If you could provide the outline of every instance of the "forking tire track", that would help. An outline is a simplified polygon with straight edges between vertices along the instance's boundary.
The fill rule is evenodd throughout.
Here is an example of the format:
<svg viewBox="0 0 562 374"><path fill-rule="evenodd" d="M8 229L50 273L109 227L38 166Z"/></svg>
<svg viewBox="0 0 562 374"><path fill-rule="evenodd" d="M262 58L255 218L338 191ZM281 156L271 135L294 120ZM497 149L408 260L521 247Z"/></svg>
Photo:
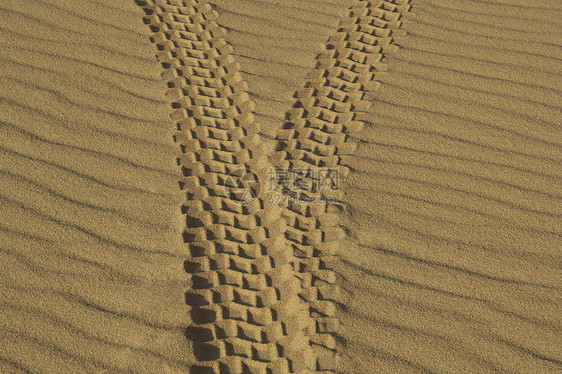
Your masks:
<svg viewBox="0 0 562 374"><path fill-rule="evenodd" d="M404 15L411 8L407 0L358 1L320 56L305 88L297 93L297 100L288 122L278 136L280 151L272 156L262 144L252 112L254 108L233 57L231 47L224 39L225 30L216 23L217 14L207 2L193 0L136 0L146 13L145 20L153 32L152 40L160 51L157 56L165 70L162 75L170 89L168 93L174 110L171 116L178 128L175 140L183 150L178 162L184 175L181 185L187 196L182 210L186 217L185 242L189 243L190 257L185 263L185 269L191 276L191 285L185 300L190 307L191 323L185 335L193 341L195 355L199 362L193 368L192 373L332 373L338 370L335 336L338 322L335 317L337 293L332 267L343 232L337 225L337 203L298 203L274 206L268 202L269 194L262 194L241 205L240 185L228 176L240 170L263 177L273 165L280 169L307 170L306 179L313 185L319 168L337 169L341 176L348 174L340 156L353 153L355 147L349 140L350 134L360 130L363 124L355 119L355 114L370 107L364 96L379 86L378 75L385 71L384 57L398 48L394 42ZM293 184L286 186L284 192L296 196L323 197L323 192L313 192Z"/></svg>
<svg viewBox="0 0 562 374"><path fill-rule="evenodd" d="M248 189L260 186L239 184L232 176L241 171L240 177L254 173L260 178L271 166L259 135L259 125L255 123L246 83L242 80L230 46L223 38L224 29L216 23L217 13L204 1L145 0L136 2L146 12L145 21L153 32L152 40L160 51L156 56L165 69L162 76L170 88L168 93L174 109L171 116L178 129L175 139L183 151L178 160L184 176L180 184L186 195L182 210L186 217L185 242L189 244L190 258L185 261L185 269L191 276L191 287L186 293L186 302L190 307L191 320L185 335L192 341L197 364L192 367L192 373L305 373L314 371L315 360L305 330L311 328L307 307L298 297L300 284L292 269L292 253L284 239L285 223L280 214L282 208L266 204L267 195L246 200Z"/></svg>
<svg viewBox="0 0 562 374"><path fill-rule="evenodd" d="M283 215L287 222L286 238L292 245L295 258L294 269L301 282L301 297L309 306L310 316L315 322L315 330L309 339L316 353L318 371L327 374L338 370L336 347L338 321L335 316L338 294L333 264L336 260L341 240L345 234L338 224L340 190L334 191L324 185L328 172L337 178L346 176L350 170L342 164L342 156L352 154L356 148L349 136L361 130L364 124L356 119L356 113L367 110L371 103L365 99L368 93L376 90L380 85L379 79L386 74L387 68L384 59L399 48L395 40L405 34L401 29L404 17L411 9L410 0L383 0L365 1L361 0L352 6L349 17L340 24L337 34L330 38L325 51L318 56L315 69L311 72L304 88L295 94L297 100L289 114L289 120L277 137L280 151L272 157L275 167L283 172L289 170L298 171L298 179L289 177L284 183L283 192L293 200L283 200L284 208Z"/></svg>

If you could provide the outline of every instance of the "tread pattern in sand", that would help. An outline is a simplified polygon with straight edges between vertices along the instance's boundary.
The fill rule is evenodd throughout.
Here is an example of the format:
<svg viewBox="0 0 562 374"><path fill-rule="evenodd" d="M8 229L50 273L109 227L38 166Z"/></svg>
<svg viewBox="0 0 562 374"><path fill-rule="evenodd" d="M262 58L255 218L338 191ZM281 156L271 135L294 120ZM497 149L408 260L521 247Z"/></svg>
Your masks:
<svg viewBox="0 0 562 374"><path fill-rule="evenodd" d="M192 324L185 335L195 340L195 354L204 365L195 369L213 372L303 372L307 370L329 373L338 369L335 338L338 322L335 317L337 293L332 265L343 231L337 227L337 206L324 203L297 203L282 207L268 206L268 195L261 196L248 204L240 204L241 196L233 193L230 176L239 171L254 172L263 177L271 167L253 116L254 105L232 55L232 48L224 39L224 30L216 23L217 13L205 2L139 1L146 14L145 21L154 32L153 39L160 51L157 57L165 69L163 76L170 88L169 95L175 109L171 117L178 126L176 141L181 146L182 154L178 161L186 178L181 182L187 198L182 210L187 216L186 242L190 243L191 259L186 262L186 271L192 274L191 290L186 293L186 303L191 306ZM364 96L379 86L377 78L385 69L384 56L398 48L393 42L403 14L409 10L408 2L361 1L351 8L350 14L320 56L305 88L297 93L298 100L290 114L290 121L278 136L282 150L271 158L277 169L309 170L328 167L346 175L346 168L341 165L341 156L353 152L354 144L347 142L349 135L361 129L362 124L354 119L356 112L370 107ZM301 196L311 191L299 191L293 186L285 186L285 192L292 196Z"/></svg>
<svg viewBox="0 0 562 374"><path fill-rule="evenodd" d="M289 121L276 139L281 143L281 151L276 154L275 164L278 169L298 171L299 179L289 179L289 183L284 186L284 193L298 202L287 204L283 214L287 221L286 239L291 243L296 258L295 270L301 281L301 298L307 301L316 329L310 339L319 357L318 369L336 371L338 364L329 359L335 351L338 321L335 317L338 291L333 265L344 233L338 225L339 202L331 203L331 199L342 195L323 186L327 178L334 178L333 182L348 174L348 169L342 164L342 156L352 154L357 146L350 139L350 135L359 131L364 124L356 119L356 113L369 109L370 103L364 96L380 86L380 77L386 73L385 56L397 50L396 37L402 35L402 18L411 9L408 1L359 1L351 9L349 17L341 23L339 30L329 41L325 51L318 56L316 68L312 71L304 88L296 93L297 101L289 115ZM331 171L333 176L326 176Z"/></svg>
<svg viewBox="0 0 562 374"><path fill-rule="evenodd" d="M187 199L182 208L186 218L185 242L189 243L190 257L185 263L185 269L191 276L191 284L185 300L190 307L191 323L185 334L194 344L195 355L199 362L192 370L198 373L301 373L315 369L315 360L304 330L310 329L308 312L298 296L300 284L292 270L292 254L283 237L286 230L280 207L267 205L265 195L244 203L239 183L231 178L239 172L262 176L271 167L252 114L253 104L246 92L247 86L232 55L232 48L223 38L225 30L216 23L217 13L205 2L171 1L138 1L146 13L145 21L154 33L152 38L160 51L157 57L165 69L163 79L167 81L174 111L171 116L179 129L175 138L182 152L178 160L184 176L181 185Z"/></svg>

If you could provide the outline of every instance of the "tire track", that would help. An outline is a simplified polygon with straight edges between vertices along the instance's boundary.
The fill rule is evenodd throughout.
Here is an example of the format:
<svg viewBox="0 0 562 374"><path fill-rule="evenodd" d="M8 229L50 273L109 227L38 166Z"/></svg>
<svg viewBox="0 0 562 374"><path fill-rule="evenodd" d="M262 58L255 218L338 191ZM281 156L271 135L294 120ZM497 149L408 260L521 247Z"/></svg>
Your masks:
<svg viewBox="0 0 562 374"><path fill-rule="evenodd" d="M253 114L254 105L246 92L247 86L232 55L232 48L224 39L225 30L216 23L217 13L204 1L140 0L136 2L146 14L144 19L153 32L152 40L160 51L156 57L165 69L162 76L170 88L168 95L174 109L171 116L178 129L175 139L182 151L178 163L185 177L180 184L187 198L182 207L187 225L183 236L192 256L185 262L185 269L190 274L191 285L186 294L186 302L190 307L191 324L186 331L186 337L192 341L197 362L192 369L194 373L302 373L314 370L315 360L304 330L310 329L308 312L299 298L299 282L292 270L292 254L283 237L286 227L279 207L267 205L267 195L248 200L244 193L258 194L259 182L256 178L248 190L241 190L244 176L264 177L270 167L267 157L268 150L263 146Z"/></svg>
<svg viewBox="0 0 562 374"><path fill-rule="evenodd" d="M301 280L301 298L308 303L311 317L316 321L316 330L310 339L318 355L317 369L322 373L337 372L339 365L336 350L338 321L336 317L336 307L338 300L338 290L333 266L345 233L338 226L339 203L329 202L336 196L333 190L323 188L325 174L333 171L336 177L345 177L350 171L343 163L342 157L353 153L356 147L350 138L362 128L363 123L357 120L356 114L369 109L370 103L366 98L367 94L376 90L380 85L380 78L387 72L386 58L398 49L397 39L404 34L401 28L404 17L410 10L409 0L399 1L359 1L352 7L348 18L342 22L338 31L329 41L324 52L318 56L315 69L310 73L305 88L295 94L297 100L288 116L289 120L277 137L281 150L273 157L276 168L282 172L287 170L298 171L297 179L284 180L283 193L289 197L284 203L287 209L283 213L287 222L286 239L291 243L296 260L293 268ZM312 204L303 201L321 202Z"/></svg>

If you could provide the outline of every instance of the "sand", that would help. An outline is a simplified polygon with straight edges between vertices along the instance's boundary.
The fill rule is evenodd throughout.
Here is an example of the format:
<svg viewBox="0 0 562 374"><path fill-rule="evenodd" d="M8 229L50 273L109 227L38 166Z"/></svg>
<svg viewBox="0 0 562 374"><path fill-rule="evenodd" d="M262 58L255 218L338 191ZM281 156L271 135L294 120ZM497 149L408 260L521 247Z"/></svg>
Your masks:
<svg viewBox="0 0 562 374"><path fill-rule="evenodd" d="M0 129L2 137L0 163L0 373L541 373L562 373L562 239L562 135L561 131L562 7L554 0L535 3L521 0L301 1L290 0L142 1L8 1L0 5ZM290 178L279 191L270 171L307 171L305 187ZM335 172L338 188L312 191L318 173ZM290 204L277 198L304 195L316 201ZM328 203L319 200L326 196L338 198Z"/></svg>

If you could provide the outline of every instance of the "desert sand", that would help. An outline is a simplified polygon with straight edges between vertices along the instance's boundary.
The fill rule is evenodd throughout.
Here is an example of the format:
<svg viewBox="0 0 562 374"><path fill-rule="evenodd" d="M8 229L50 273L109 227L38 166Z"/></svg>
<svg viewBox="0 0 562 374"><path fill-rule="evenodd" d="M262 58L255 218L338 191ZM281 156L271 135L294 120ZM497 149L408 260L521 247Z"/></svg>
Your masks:
<svg viewBox="0 0 562 374"><path fill-rule="evenodd" d="M562 4L554 0L352 0L139 0L135 1L9 0L0 3L0 260L0 373L192 373L196 374L377 373L562 373L562 80ZM325 171L332 176L330 189L320 187ZM286 173L300 178L279 179Z"/></svg>

